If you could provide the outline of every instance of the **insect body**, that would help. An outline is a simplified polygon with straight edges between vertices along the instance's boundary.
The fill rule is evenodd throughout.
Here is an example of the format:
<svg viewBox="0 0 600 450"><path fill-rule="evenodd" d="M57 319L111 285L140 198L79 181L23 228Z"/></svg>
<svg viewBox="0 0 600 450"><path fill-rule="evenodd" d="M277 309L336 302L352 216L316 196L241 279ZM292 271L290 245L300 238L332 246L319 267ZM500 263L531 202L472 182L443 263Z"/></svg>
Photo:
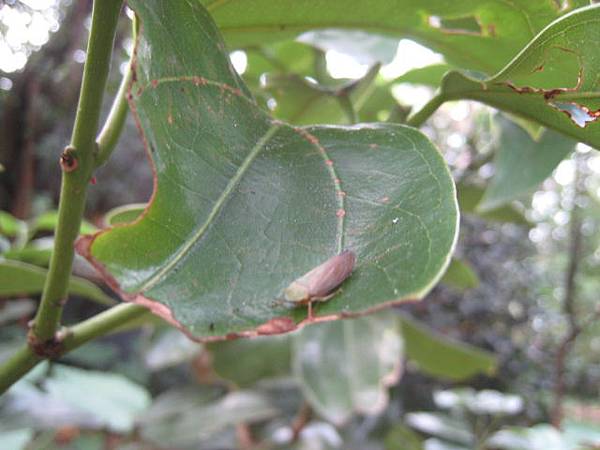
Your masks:
<svg viewBox="0 0 600 450"><path fill-rule="evenodd" d="M356 260L356 255L352 250L347 250L332 257L294 281L283 291L285 301L292 302L296 304L308 304L308 318L312 319L312 301L325 301L335 294L331 292L337 287L352 273Z"/></svg>

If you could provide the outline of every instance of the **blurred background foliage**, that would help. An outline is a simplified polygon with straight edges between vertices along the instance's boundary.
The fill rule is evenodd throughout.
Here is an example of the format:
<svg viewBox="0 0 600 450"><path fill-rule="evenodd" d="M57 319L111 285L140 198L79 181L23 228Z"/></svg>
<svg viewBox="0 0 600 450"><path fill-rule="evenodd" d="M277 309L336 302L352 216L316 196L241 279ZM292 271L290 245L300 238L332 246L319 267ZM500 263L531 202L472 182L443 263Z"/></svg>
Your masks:
<svg viewBox="0 0 600 450"><path fill-rule="evenodd" d="M447 102L421 129L439 146L455 177L462 214L460 239L451 266L440 284L422 301L366 318L314 325L291 335L198 345L157 319L146 317L128 329L89 344L52 363L39 366L0 399L0 449L208 449L251 448L428 450L441 449L582 449L600 443L600 322L597 318L597 295L600 290L600 154L588 147L524 121L471 102ZM89 1L47 0L11 0L0 7L0 360L22 342L37 302L51 250L59 183L58 155L68 139L77 99L91 6ZM412 109L419 109L430 97L448 67L440 56L412 41L346 31L329 30L302 34L301 38L234 50L230 57L261 105L276 117L297 124L391 121L402 123ZM91 186L83 233L136 215L139 206L104 217L115 207L148 201L152 186L151 172L135 126L130 118L113 158L97 173L95 186ZM70 287L72 298L65 310L67 324L87 318L117 301L83 260L77 260ZM126 19L118 33L105 113L118 86L132 44Z"/></svg>

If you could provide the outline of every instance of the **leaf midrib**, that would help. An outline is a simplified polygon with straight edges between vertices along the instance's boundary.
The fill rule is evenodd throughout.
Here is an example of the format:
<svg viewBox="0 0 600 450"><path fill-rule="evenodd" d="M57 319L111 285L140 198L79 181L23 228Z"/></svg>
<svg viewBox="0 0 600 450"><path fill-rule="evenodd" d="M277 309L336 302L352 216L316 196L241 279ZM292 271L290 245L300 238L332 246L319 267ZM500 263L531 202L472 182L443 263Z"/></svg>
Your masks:
<svg viewBox="0 0 600 450"><path fill-rule="evenodd" d="M190 239L186 240L183 245L168 262L149 279L141 288L141 290L147 290L153 287L172 269L177 265L203 236L208 228L221 211L227 200L260 152L264 149L266 144L282 126L282 124L273 124L267 131L257 142L256 144L246 157L217 200L207 218Z"/></svg>

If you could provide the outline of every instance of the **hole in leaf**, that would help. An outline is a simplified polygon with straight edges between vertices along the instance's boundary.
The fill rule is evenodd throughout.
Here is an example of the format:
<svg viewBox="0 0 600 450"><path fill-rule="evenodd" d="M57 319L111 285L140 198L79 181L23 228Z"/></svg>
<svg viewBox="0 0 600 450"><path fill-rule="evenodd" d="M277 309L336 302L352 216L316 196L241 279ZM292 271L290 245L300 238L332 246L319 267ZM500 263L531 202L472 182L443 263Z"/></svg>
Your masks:
<svg viewBox="0 0 600 450"><path fill-rule="evenodd" d="M600 109L595 111L590 111L587 107L571 102L551 102L550 105L567 114L572 121L581 128L584 128L588 123L596 121L600 116Z"/></svg>
<svg viewBox="0 0 600 450"><path fill-rule="evenodd" d="M450 18L445 18L437 16L429 16L429 24L432 28L436 28L445 33L456 34L483 35L481 24L477 18L473 16L469 16Z"/></svg>

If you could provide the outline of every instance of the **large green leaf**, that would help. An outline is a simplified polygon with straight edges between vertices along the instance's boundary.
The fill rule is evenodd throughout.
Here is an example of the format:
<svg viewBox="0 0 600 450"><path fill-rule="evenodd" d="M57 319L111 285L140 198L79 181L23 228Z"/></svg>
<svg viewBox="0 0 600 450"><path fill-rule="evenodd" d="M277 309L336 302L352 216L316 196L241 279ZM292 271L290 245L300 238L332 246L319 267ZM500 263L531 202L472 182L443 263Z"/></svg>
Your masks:
<svg viewBox="0 0 600 450"><path fill-rule="evenodd" d="M293 361L294 371L299 380L306 399L320 415L336 424L340 424L346 421L356 412L366 414L377 414L387 406L388 396L386 387L396 382L401 374L401 364L403 348L397 316L387 314L313 325L305 328L295 336Z"/></svg>
<svg viewBox="0 0 600 450"><path fill-rule="evenodd" d="M529 133L513 122L500 116L496 119L500 129L499 141L494 160L495 173L480 202L476 208L480 211L490 211L506 204L529 192L550 175L562 159L574 150L576 142L569 138L551 130L545 130L538 141L533 140Z"/></svg>
<svg viewBox="0 0 600 450"><path fill-rule="evenodd" d="M434 331L415 321L402 316L402 335L404 339L406 352L409 359L416 363L420 370L428 374L438 377L451 380L463 380L480 373L490 374L494 372L497 364L494 355L490 353L467 344L457 342L448 338L437 335Z"/></svg>
<svg viewBox="0 0 600 450"><path fill-rule="evenodd" d="M465 98L477 100L542 124L595 147L600 148L600 124L596 122L600 114L600 92L597 73L600 69L600 60L597 49L597 43L600 38L600 5L594 5L574 11L558 19L543 30L505 67L493 77L483 80L474 79L456 71L448 73L443 80L441 90L443 97L448 100Z"/></svg>
<svg viewBox="0 0 600 450"><path fill-rule="evenodd" d="M327 28L356 29L400 37L409 37L443 54L448 62L470 69L494 73L510 60L540 30L558 16L578 6L589 4L587 0L569 1L563 9L560 2L546 1L514 0L509 2L498 0L458 0L451 2L440 0L330 0L326 2L315 0L237 0L201 0L215 19L219 27L231 45L240 47L293 37L306 30Z"/></svg>
<svg viewBox="0 0 600 450"><path fill-rule="evenodd" d="M343 127L292 127L269 118L252 100L224 54L218 31L199 3L155 1L129 3L141 17L142 33L137 47L136 82L132 88L132 104L154 163L157 183L150 206L136 223L118 226L79 241L78 250L89 257L123 298L144 304L197 338L278 333L292 330L306 315L306 310L281 301L282 291L294 280L347 247L358 255L355 271L332 299L316 306L316 316L332 319L423 296L437 281L448 262L456 237L458 216L452 179L440 154L419 131L405 126L378 124Z"/></svg>
<svg viewBox="0 0 600 450"><path fill-rule="evenodd" d="M12 297L24 295L36 295L42 292L47 274L47 269L17 261L0 261L0 298L7 297ZM68 287L69 293L81 296L95 301L101 304L112 305L116 302L107 295L97 286L85 279L75 276L71 276Z"/></svg>

